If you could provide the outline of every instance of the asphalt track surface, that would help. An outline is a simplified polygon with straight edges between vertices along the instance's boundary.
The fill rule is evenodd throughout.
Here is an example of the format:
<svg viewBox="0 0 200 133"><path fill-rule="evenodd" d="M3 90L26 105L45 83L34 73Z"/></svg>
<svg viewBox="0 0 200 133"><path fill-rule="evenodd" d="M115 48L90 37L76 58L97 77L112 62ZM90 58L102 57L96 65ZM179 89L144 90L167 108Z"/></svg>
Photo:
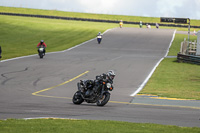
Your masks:
<svg viewBox="0 0 200 133"><path fill-rule="evenodd" d="M110 120L134 122L145 123L153 123L169 125L173 125L193 127L200 127L200 108L189 108L177 106L163 106L162 103L156 105L140 103L134 103L134 98L129 95L134 93L143 82L155 66L166 54L173 36L174 30L166 29L148 29L126 28L116 28L109 31L103 35L103 39L101 44L97 44L96 39L91 40L72 49L56 53L50 53L45 55L44 59L39 59L38 55L8 61L0 62L0 119L15 118L55 117L62 118L87 119L96 120ZM77 82L81 79L94 79L96 75L106 72L111 69L117 73L114 82L115 89L111 93L111 98L109 103L103 107L99 107L94 104L90 104L84 103L80 105L74 105L71 99L73 95L77 90Z"/></svg>

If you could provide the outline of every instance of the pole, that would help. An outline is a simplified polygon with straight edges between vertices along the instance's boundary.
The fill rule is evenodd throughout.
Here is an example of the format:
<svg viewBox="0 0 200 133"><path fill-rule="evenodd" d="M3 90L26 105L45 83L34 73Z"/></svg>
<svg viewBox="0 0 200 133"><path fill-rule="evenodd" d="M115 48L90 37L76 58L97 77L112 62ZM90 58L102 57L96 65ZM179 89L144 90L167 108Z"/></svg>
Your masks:
<svg viewBox="0 0 200 133"><path fill-rule="evenodd" d="M189 22L188 23L188 41L186 54L188 54L189 47L190 37L190 19L188 17Z"/></svg>
<svg viewBox="0 0 200 133"><path fill-rule="evenodd" d="M196 56L200 56L200 31L198 31L197 36L197 45Z"/></svg>
<svg viewBox="0 0 200 133"><path fill-rule="evenodd" d="M190 19L188 18L189 21L188 26L188 43L190 40Z"/></svg>

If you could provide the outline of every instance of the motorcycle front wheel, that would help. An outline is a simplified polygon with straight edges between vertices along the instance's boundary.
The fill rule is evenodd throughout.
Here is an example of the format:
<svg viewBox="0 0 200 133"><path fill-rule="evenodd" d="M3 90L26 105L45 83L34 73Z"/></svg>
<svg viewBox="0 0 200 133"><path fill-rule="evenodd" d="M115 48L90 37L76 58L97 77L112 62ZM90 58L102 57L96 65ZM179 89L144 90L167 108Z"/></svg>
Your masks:
<svg viewBox="0 0 200 133"><path fill-rule="evenodd" d="M74 95L72 100L74 104L81 104L84 100L81 96L79 91L77 91Z"/></svg>
<svg viewBox="0 0 200 133"><path fill-rule="evenodd" d="M39 53L40 58L43 58L43 53Z"/></svg>
<svg viewBox="0 0 200 133"><path fill-rule="evenodd" d="M97 106L105 106L103 105L107 104L107 102L108 102L110 98L110 94L108 93L104 93L102 97L103 98L100 98L97 102Z"/></svg>

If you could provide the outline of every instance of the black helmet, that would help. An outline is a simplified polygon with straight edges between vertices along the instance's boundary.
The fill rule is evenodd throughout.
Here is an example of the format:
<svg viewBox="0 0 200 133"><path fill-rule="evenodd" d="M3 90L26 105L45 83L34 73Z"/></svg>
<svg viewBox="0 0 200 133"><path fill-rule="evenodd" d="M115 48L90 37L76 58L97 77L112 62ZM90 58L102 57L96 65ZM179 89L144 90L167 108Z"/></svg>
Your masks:
<svg viewBox="0 0 200 133"><path fill-rule="evenodd" d="M115 74L113 70L109 70L107 74L108 78L111 80L113 80L115 78Z"/></svg>
<svg viewBox="0 0 200 133"><path fill-rule="evenodd" d="M41 40L40 43L43 44L44 42L44 40Z"/></svg>

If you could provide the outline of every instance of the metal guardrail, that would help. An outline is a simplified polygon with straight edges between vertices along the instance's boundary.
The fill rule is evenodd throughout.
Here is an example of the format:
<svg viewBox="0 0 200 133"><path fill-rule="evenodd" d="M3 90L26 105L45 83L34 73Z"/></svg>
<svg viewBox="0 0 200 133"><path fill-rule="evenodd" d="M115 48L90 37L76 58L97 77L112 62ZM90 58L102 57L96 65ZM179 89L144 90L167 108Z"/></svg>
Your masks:
<svg viewBox="0 0 200 133"><path fill-rule="evenodd" d="M117 20L107 20L95 19L83 18L67 17L55 16L41 15L25 14L16 13L12 13L0 12L0 15L6 15L17 16L32 17L44 18L55 19L71 20L81 21L85 21L98 22L115 23L119 23L119 21ZM188 28L188 26L187 25L183 25L167 24L159 24L159 26L175 27L181 27ZM139 26L140 22L124 21L122 22L125 24L138 24ZM144 25L148 24L153 25L155 25L155 23L143 23ZM191 28L200 28L200 26L191 26Z"/></svg>
<svg viewBox="0 0 200 133"><path fill-rule="evenodd" d="M195 64L200 65L200 56L198 56L186 55L179 53L178 52L177 57L178 62L183 62Z"/></svg>

